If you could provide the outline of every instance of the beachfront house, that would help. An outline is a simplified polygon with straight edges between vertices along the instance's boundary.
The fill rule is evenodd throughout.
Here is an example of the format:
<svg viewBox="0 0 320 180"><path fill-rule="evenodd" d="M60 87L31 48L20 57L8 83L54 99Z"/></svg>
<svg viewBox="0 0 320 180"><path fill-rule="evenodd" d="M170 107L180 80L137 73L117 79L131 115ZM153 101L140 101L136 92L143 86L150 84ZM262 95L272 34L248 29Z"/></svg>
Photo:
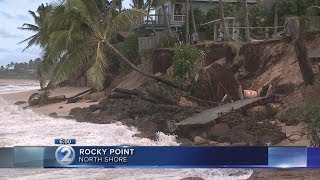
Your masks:
<svg viewBox="0 0 320 180"><path fill-rule="evenodd" d="M185 23L186 19L186 0L154 0L151 9L149 18L140 19L135 25L135 29L144 28L150 29L161 30L166 28L164 14L167 14L168 23L171 29L176 31ZM214 8L214 7L219 5L219 0L191 0L192 8L197 8L206 13L210 9ZM247 0L247 4L252 4L256 3L256 0ZM236 0L223 0L226 2L236 2ZM163 13L165 9L166 13Z"/></svg>

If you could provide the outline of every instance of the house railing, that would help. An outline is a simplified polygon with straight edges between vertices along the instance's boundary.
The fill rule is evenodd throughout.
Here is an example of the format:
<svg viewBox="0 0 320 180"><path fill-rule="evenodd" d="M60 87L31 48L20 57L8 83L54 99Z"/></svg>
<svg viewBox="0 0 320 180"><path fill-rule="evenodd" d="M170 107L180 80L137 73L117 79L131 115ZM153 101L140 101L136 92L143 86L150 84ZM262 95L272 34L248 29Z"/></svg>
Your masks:
<svg viewBox="0 0 320 180"><path fill-rule="evenodd" d="M164 15L154 14L152 14L147 17L145 17L135 20L133 24L133 27L138 27L142 25L155 25L164 26L165 24ZM185 22L186 18L186 15L175 15L173 16L173 20L171 19L171 15L167 15L167 19L169 22L169 24L180 23L181 23Z"/></svg>
<svg viewBox="0 0 320 180"><path fill-rule="evenodd" d="M173 21L176 22L185 22L186 20L186 15L174 15L174 17Z"/></svg>

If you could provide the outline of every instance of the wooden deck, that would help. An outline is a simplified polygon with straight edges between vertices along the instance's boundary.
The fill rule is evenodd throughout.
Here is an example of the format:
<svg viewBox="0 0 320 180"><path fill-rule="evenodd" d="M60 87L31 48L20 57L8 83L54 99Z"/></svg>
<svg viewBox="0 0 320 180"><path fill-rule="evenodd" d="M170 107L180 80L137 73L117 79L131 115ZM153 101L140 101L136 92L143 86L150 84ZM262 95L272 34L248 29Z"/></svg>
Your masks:
<svg viewBox="0 0 320 180"><path fill-rule="evenodd" d="M204 125L211 122L220 117L220 116L233 110L236 110L253 103L266 98L268 97L257 97L259 98L247 99L241 100L219 106L216 107L205 111L201 113L197 114L178 123L176 123L177 126L192 125Z"/></svg>

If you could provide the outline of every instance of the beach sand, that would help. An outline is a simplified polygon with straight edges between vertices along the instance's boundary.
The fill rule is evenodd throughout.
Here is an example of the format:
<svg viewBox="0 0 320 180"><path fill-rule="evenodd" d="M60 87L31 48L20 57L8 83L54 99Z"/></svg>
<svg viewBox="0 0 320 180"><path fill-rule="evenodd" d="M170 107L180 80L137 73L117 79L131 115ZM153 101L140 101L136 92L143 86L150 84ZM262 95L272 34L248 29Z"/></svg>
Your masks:
<svg viewBox="0 0 320 180"><path fill-rule="evenodd" d="M74 108L78 107L82 108L83 107L87 107L93 104L95 104L98 102L88 102L87 100L83 100L76 103L66 104L66 102L65 102L43 105L39 107L37 106L29 108L36 113L41 114L48 115L55 112L59 116L68 116L71 109ZM40 92L37 90L30 90L32 91L16 92L17 93L0 94L0 98L1 97L6 101L11 104L13 104L18 101L28 101L28 99L33 93ZM55 96L64 95L68 98L73 96L86 90L90 88L86 87L60 87L62 88L57 88L50 92L50 96ZM26 103L18 106L22 108L28 106L28 104Z"/></svg>

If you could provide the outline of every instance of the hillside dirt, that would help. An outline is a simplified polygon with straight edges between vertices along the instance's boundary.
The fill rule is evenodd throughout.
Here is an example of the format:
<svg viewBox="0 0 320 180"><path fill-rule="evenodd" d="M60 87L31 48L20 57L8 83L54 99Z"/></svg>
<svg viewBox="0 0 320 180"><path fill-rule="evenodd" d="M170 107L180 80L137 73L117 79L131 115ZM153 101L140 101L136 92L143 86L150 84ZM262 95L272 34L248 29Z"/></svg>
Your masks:
<svg viewBox="0 0 320 180"><path fill-rule="evenodd" d="M200 86L191 91L192 97L186 97L178 90L165 86L158 82L146 78L137 72L133 71L119 79L115 79L115 88L106 92L107 96L101 99L99 103L83 108L74 109L69 113L79 121L87 121L95 123L110 123L118 121L129 126L136 126L141 132L141 137L155 138L156 131L161 131L165 133L178 135L178 140L184 145L259 145L268 146L272 145L295 146L310 146L305 129L305 123L301 121L291 121L285 117L287 110L295 105L303 103L306 98L302 78L294 49L289 39L253 42L243 45L237 53L227 58L227 53L233 51L230 46L208 44L202 47L207 55L205 61L209 66L204 65L199 76ZM176 126L175 124L195 114L216 106L226 94L225 104L239 99L238 90L240 84L244 89L257 91L262 96L271 85L270 94L275 97L265 101L261 101L224 115L211 123L203 126ZM166 77L170 76L172 68L168 68L171 63L173 54L169 49L160 49L157 54L163 54L162 59L155 59L151 67L146 65L139 65L140 70L151 71L155 69L159 72L167 72ZM320 36L316 35L308 39L308 46L315 48L320 42ZM315 87L311 87L308 92L312 92ZM312 98L320 95L313 93ZM193 79L195 74L190 75ZM221 63L222 59L226 62Z"/></svg>

